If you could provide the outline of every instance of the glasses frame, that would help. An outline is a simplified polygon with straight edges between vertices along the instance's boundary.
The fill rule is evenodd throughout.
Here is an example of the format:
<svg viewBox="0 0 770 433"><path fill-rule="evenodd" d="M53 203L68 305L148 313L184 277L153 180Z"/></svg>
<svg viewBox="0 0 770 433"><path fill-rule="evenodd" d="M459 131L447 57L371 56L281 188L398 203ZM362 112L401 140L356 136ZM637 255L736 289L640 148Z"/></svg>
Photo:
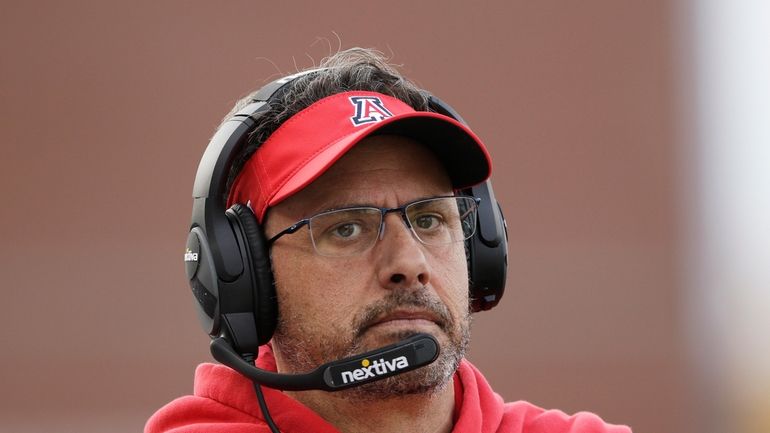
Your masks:
<svg viewBox="0 0 770 433"><path fill-rule="evenodd" d="M380 223L378 230L378 236L372 244L372 246L380 239L380 234L382 233L386 215L390 213L398 212L407 227L415 238L421 243L425 245L430 245L421 240L414 230L406 212L406 208L415 204L436 199L451 198L468 198L473 200L476 206L475 210L476 214L476 223L478 223L478 210L482 199L477 197L459 195L461 196L440 196L424 198L412 201L395 208L387 208L370 205L353 206L323 211L304 219L298 221L276 234L267 241L269 247L282 236L295 233L304 226L310 227L310 220L318 216L334 212L357 209L366 209L379 210L381 214ZM314 251L321 256L326 256L318 251L312 236L312 230L310 233ZM462 241L469 239L476 234L476 226L473 233ZM360 252L366 251L371 248L370 246ZM344 256L330 256L333 257L346 257Z"/></svg>

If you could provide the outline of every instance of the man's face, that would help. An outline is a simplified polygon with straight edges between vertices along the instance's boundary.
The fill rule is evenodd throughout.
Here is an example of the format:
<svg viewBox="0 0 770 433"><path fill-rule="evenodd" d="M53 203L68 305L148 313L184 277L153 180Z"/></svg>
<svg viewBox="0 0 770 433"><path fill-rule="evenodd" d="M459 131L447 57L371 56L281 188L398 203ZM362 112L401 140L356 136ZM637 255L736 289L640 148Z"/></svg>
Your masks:
<svg viewBox="0 0 770 433"><path fill-rule="evenodd" d="M316 254L307 229L280 238L272 247L271 254L279 307L279 322L272 342L280 372L306 372L323 363L390 344L418 332L428 333L437 338L441 349L439 359L431 365L392 378L355 388L350 394L382 397L435 390L446 384L456 368L467 346L470 322L466 257L463 242L437 246L424 245L415 238L398 213L389 213L385 218L383 235L370 250L351 257L327 257ZM264 229L268 238L297 221L330 209L360 205L393 208L418 199L452 195L451 183L444 169L430 151L412 140L397 136L375 136L363 140L305 189L269 210Z"/></svg>

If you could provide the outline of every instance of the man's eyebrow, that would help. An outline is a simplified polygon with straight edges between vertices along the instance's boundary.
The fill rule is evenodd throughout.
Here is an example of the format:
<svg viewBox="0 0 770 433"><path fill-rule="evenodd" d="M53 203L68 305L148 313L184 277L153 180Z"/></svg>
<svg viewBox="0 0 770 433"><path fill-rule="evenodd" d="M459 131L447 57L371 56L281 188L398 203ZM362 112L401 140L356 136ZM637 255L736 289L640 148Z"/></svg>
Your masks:
<svg viewBox="0 0 770 433"><path fill-rule="evenodd" d="M324 201L323 204L310 208L302 217L303 219L311 217L320 213L342 209L364 207L380 208L382 207L371 202L354 201L341 198L337 198L328 201ZM406 204L437 197L452 197L456 195L450 193L448 194L438 194L432 195L430 194L414 198L402 203L399 203L398 206L402 206Z"/></svg>
<svg viewBox="0 0 770 433"><path fill-rule="evenodd" d="M354 207L377 207L370 198L369 194L363 194L359 191L354 192L348 191L327 191L319 192L311 196L308 201L308 206L304 210L302 218L308 218L322 212Z"/></svg>
<svg viewBox="0 0 770 433"><path fill-rule="evenodd" d="M304 217L307 218L320 213L342 209L361 207L378 207L370 203L366 203L357 201L356 202L344 200L340 199L340 200L327 201L322 204L313 207L309 209Z"/></svg>

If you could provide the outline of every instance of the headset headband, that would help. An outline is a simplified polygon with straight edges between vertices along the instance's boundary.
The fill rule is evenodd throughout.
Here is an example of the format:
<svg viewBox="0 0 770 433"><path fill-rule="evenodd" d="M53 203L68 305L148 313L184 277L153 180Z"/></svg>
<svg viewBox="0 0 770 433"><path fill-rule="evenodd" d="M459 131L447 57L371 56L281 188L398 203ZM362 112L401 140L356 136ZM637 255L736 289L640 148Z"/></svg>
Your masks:
<svg viewBox="0 0 770 433"><path fill-rule="evenodd" d="M232 231L227 229L228 225L225 215L225 209L227 193L227 180L234 158L246 144L250 130L254 129L260 113L267 109L267 102L297 78L317 71L317 69L305 71L273 81L258 91L251 103L245 106L219 127L206 149L199 165L193 189L193 210L192 223L193 227L201 227L208 239L212 250L212 257L216 269L220 270L219 275L224 281L234 281L243 271L240 257L236 257L238 250L237 244ZM210 232L207 228L214 228Z"/></svg>

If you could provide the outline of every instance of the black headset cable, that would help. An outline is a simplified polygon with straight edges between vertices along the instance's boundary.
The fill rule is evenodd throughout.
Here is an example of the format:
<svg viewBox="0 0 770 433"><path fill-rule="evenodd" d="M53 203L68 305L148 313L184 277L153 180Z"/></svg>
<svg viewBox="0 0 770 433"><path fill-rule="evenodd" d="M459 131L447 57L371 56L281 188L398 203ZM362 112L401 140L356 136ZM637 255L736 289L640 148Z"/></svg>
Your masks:
<svg viewBox="0 0 770 433"><path fill-rule="evenodd" d="M265 421L268 426L273 433L280 433L280 431L275 424L271 416L266 403L261 387L257 382L253 382L254 389L256 394L259 405ZM243 359L249 363L255 366L255 358L254 354L248 353L242 355Z"/></svg>

